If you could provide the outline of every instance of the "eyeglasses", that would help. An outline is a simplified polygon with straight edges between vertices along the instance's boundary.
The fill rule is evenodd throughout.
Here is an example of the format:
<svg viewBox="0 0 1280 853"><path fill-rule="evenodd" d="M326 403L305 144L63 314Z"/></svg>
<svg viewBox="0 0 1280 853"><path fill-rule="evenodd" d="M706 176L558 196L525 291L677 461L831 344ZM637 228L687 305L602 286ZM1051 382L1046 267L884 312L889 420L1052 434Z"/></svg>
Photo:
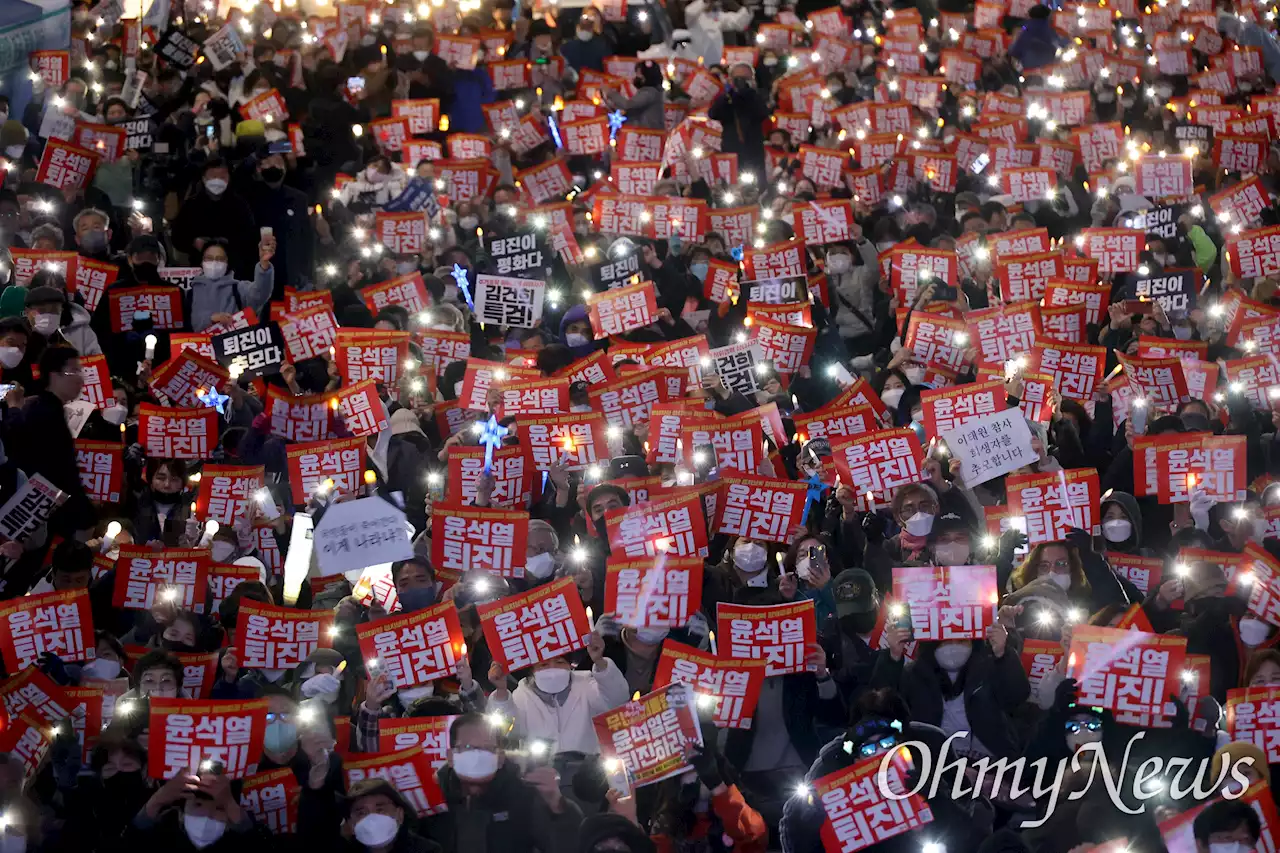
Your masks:
<svg viewBox="0 0 1280 853"><path fill-rule="evenodd" d="M496 747L465 744L453 745L453 751L456 753L464 753L474 751L478 751L491 752L496 751Z"/></svg>
<svg viewBox="0 0 1280 853"><path fill-rule="evenodd" d="M275 713L269 712L266 716L267 722L281 721L282 722L290 722L294 716L292 712L285 712Z"/></svg>
<svg viewBox="0 0 1280 853"><path fill-rule="evenodd" d="M1071 568L1069 560L1064 558L1052 561L1042 561L1038 564L1038 568L1041 572L1056 569L1063 570Z"/></svg>
<svg viewBox="0 0 1280 853"><path fill-rule="evenodd" d="M1101 730L1102 726L1102 721L1097 719L1091 719L1083 722L1076 720L1066 721L1065 728L1067 734L1077 734L1086 729L1091 732L1096 732Z"/></svg>
<svg viewBox="0 0 1280 853"><path fill-rule="evenodd" d="M870 741L861 745L859 752L862 757L868 757L874 755L880 751L887 751L897 744L896 736L888 735L876 741Z"/></svg>

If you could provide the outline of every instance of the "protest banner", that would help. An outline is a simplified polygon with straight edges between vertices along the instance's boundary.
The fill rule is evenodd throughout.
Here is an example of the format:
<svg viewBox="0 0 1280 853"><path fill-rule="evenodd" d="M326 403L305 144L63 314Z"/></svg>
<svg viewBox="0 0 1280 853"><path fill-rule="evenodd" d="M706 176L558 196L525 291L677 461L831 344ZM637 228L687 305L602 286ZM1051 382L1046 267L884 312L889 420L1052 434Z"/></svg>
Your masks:
<svg viewBox="0 0 1280 853"><path fill-rule="evenodd" d="M768 663L766 677L806 671L806 659L810 646L816 642L816 625L814 603L810 601L756 607L731 604L721 601L716 608L720 658L734 660L749 660L764 659Z"/></svg>
<svg viewBox="0 0 1280 853"><path fill-rule="evenodd" d="M453 505L442 502L434 502L431 513L431 548L433 565L450 570L464 572L471 569L483 570L499 576L516 578L524 576L529 518L528 511L475 506Z"/></svg>
<svg viewBox="0 0 1280 853"><path fill-rule="evenodd" d="M87 662L94 659L96 646L91 607L86 589L31 594L7 601L0 609L0 624L8 628L0 643L6 672L16 673L34 665L44 654L52 654L67 662Z"/></svg>
<svg viewBox="0 0 1280 853"><path fill-rule="evenodd" d="M203 604L206 598L208 573L211 560L209 549L187 549L169 548L157 551L146 546L124 545L119 548L114 585L113 606L130 610L149 610L161 602L186 609Z"/></svg>
<svg viewBox="0 0 1280 853"><path fill-rule="evenodd" d="M757 470L763 457L763 425L758 411L753 409L736 416L725 418L707 418L689 417L682 427L681 434L686 462L697 468L714 467L724 474L729 471L751 473Z"/></svg>
<svg viewBox="0 0 1280 853"><path fill-rule="evenodd" d="M611 509L604 514L611 555L616 557L637 558L662 554L680 557L697 556L706 557L708 543L707 529L701 500L696 496L681 494L659 498L643 505Z"/></svg>
<svg viewBox="0 0 1280 853"><path fill-rule="evenodd" d="M609 559L606 566L604 608L607 613L617 614L620 624L633 628L681 628L687 624L691 616L700 609L703 581L702 559L698 557L681 557L661 554L655 558L625 559Z"/></svg>
<svg viewBox="0 0 1280 853"><path fill-rule="evenodd" d="M830 853L848 853L873 847L888 839L916 829L933 822L933 815L927 800L919 794L907 794L907 767L904 761L895 758L886 763L883 756L873 755L818 779L813 784L814 797L821 803L825 819L820 830L823 848ZM888 793L880 784L882 764L888 787Z"/></svg>
<svg viewBox="0 0 1280 853"><path fill-rule="evenodd" d="M957 430L969 422L1007 409L1007 395L1003 381L993 380L947 388L926 390L920 395L926 433L930 436L937 436L944 432Z"/></svg>
<svg viewBox="0 0 1280 853"><path fill-rule="evenodd" d="M1280 687L1249 687L1228 689L1226 699L1226 730L1231 740L1253 743L1266 755L1268 763L1280 762Z"/></svg>
<svg viewBox="0 0 1280 853"><path fill-rule="evenodd" d="M336 493L353 494L361 485L365 463L367 442L363 437L351 437L291 444L286 447L286 452L293 498L296 503L303 505L314 492L328 481L332 481L331 490Z"/></svg>
<svg viewBox="0 0 1280 853"><path fill-rule="evenodd" d="M405 799L420 818L440 813L446 809L445 800L427 754L417 747L389 753L379 753L371 755L353 754L342 764L348 786L367 779L379 778L388 781Z"/></svg>
<svg viewBox="0 0 1280 853"><path fill-rule="evenodd" d="M761 542L786 542L802 520L808 487L806 483L747 473L734 472L723 476L718 481L723 484L722 500L716 532Z"/></svg>
<svg viewBox="0 0 1280 853"><path fill-rule="evenodd" d="M454 676L457 662L462 659L463 636L456 608L451 600L435 606L405 614L396 614L358 626L356 631L362 657L370 667L372 675L385 675L396 689L425 685L440 678Z"/></svg>
<svg viewBox="0 0 1280 853"><path fill-rule="evenodd" d="M900 486L923 481L923 451L919 440L914 431L908 428L888 428L841 439L832 443L833 460L842 482L856 491L858 508L863 511L874 510L874 501L887 502Z"/></svg>
<svg viewBox="0 0 1280 853"><path fill-rule="evenodd" d="M1030 546L1041 543L1063 541L1073 529L1080 529L1091 535L1098 535L1100 531L1099 505L1100 491L1098 476L1096 469L1071 469L1045 473L1010 474L1006 479L1007 501L1012 516L1023 519L1023 532L1027 535Z"/></svg>
<svg viewBox="0 0 1280 853"><path fill-rule="evenodd" d="M208 459L213 450L218 434L218 414L216 410L202 406L197 408L170 408L142 402L139 407L138 434L148 456L154 458L200 460Z"/></svg>
<svg viewBox="0 0 1280 853"><path fill-rule="evenodd" d="M281 767L253 775L243 780L240 788L239 801L240 807L250 814L258 825L266 827L273 835L292 835L297 832L299 802L301 798L301 786L291 767Z"/></svg>
<svg viewBox="0 0 1280 853"><path fill-rule="evenodd" d="M1246 436L1218 436L1211 433L1174 433L1151 436L1139 435L1134 437L1133 458L1135 495L1141 497L1155 495L1160 504L1189 503L1191 489L1202 488L1207 496L1220 503L1232 503L1244 500L1248 485L1246 480Z"/></svg>
<svg viewBox="0 0 1280 853"><path fill-rule="evenodd" d="M1000 411L967 419L962 426L940 431L937 435L944 441L951 456L960 462L963 481L970 488L1034 463L1040 458L1032 446L1032 436L1023 411L1019 408ZM1003 383L994 382L999 388L993 390L998 399L1004 397Z"/></svg>
<svg viewBox="0 0 1280 853"><path fill-rule="evenodd" d="M345 572L410 558L413 554L408 525L403 511L377 495L373 495L354 500L335 503L329 506L315 527L312 535L313 547L321 571L327 573Z"/></svg>
<svg viewBox="0 0 1280 853"><path fill-rule="evenodd" d="M938 641L972 639L984 639L994 620L998 596L995 566L925 566L893 568L893 596L896 601L906 602L910 609L912 638L918 641Z"/></svg>
<svg viewBox="0 0 1280 853"><path fill-rule="evenodd" d="M528 448L522 444L493 450L489 463L488 475L492 480L489 499L492 506L507 509L527 507L533 495L533 468ZM454 505L471 506L475 501L481 477L485 475L487 449L483 447L457 447L451 448L448 460L448 501Z"/></svg>
<svg viewBox="0 0 1280 853"><path fill-rule="evenodd" d="M713 722L719 728L750 729L768 665L766 660L725 660L668 638L664 643L655 671L653 686L656 690L673 683L686 683L696 692L699 701L709 696L715 703Z"/></svg>
<svg viewBox="0 0 1280 853"><path fill-rule="evenodd" d="M593 724L605 763L618 760L625 768L633 786L642 787L684 772L689 766L686 759L687 746L702 744L703 739L692 689L682 683L674 683L594 717Z"/></svg>
<svg viewBox="0 0 1280 853"><path fill-rule="evenodd" d="M318 648L331 648L334 632L334 615L333 611L300 610L242 599L238 612L235 635L241 668L288 669L301 665Z"/></svg>
<svg viewBox="0 0 1280 853"><path fill-rule="evenodd" d="M105 503L115 503L120 500L123 478L123 447L119 442L109 441L94 441L76 438L75 442L76 454L81 484L90 500Z"/></svg>
<svg viewBox="0 0 1280 853"><path fill-rule="evenodd" d="M198 518L215 520L221 525L230 525L243 516L248 514L256 493L264 487L264 466L244 466L209 464L203 466L197 490L195 514Z"/></svg>
<svg viewBox="0 0 1280 853"><path fill-rule="evenodd" d="M580 596L572 578L566 577L493 602L477 604L477 612L490 652L509 671L520 670L537 663L568 654L587 645L591 631Z"/></svg>
<svg viewBox="0 0 1280 853"><path fill-rule="evenodd" d="M1123 712L1158 714L1164 713L1169 696L1178 692L1187 640L1183 637L1088 625L1078 625L1073 628L1071 646L1068 653L1067 676L1079 681L1078 704Z"/></svg>
<svg viewBox="0 0 1280 853"><path fill-rule="evenodd" d="M255 773L261 756L267 721L268 700L221 700L197 701L178 698L149 697L149 744L147 770L149 778L166 781L181 773L199 774L220 767L219 773L231 779L242 779Z"/></svg>

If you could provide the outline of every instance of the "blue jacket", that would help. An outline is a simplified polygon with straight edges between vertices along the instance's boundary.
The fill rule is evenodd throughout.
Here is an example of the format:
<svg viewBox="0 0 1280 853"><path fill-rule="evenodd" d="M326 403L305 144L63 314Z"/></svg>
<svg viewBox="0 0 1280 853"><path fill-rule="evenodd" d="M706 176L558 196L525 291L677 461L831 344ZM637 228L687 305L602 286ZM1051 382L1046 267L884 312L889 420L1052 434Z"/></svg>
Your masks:
<svg viewBox="0 0 1280 853"><path fill-rule="evenodd" d="M1050 19L1029 19L1016 37L1009 51L1009 55L1020 62L1024 68L1030 69L1050 65L1056 61L1057 49L1066 45L1066 39L1051 27Z"/></svg>
<svg viewBox="0 0 1280 853"><path fill-rule="evenodd" d="M454 99L450 112L450 129L455 132L466 133L486 133L488 129L482 105L492 103L495 99L495 93L489 73L479 67L470 71L455 71L453 78Z"/></svg>

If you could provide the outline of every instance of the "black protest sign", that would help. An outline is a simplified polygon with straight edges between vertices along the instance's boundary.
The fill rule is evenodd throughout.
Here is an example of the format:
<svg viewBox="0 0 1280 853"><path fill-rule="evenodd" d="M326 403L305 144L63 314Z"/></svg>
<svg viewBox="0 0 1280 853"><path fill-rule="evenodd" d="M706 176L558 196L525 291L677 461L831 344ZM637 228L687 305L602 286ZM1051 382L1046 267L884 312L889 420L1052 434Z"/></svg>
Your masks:
<svg viewBox="0 0 1280 853"><path fill-rule="evenodd" d="M1183 205L1167 205L1148 209L1140 213L1132 214L1127 220L1127 227L1143 229L1147 234L1155 234L1166 240L1174 240L1177 236L1177 220L1185 211Z"/></svg>
<svg viewBox="0 0 1280 853"><path fill-rule="evenodd" d="M154 129L153 122L148 116L139 118L132 118L121 122L117 125L125 130L126 136L124 150L146 151L152 148Z"/></svg>
<svg viewBox="0 0 1280 853"><path fill-rule="evenodd" d="M624 256L610 259L602 263L594 265L590 268L592 282L598 290L614 289L625 285L632 276L639 274L641 263L640 251L630 251Z"/></svg>
<svg viewBox="0 0 1280 853"><path fill-rule="evenodd" d="M1174 137L1181 151L1193 146L1202 154L1207 154L1213 146L1213 128L1205 125L1189 124L1179 124L1174 127Z"/></svg>
<svg viewBox="0 0 1280 853"><path fill-rule="evenodd" d="M713 370L720 378L726 387L748 396L761 389L757 365L764 361L763 353L759 346L751 340L738 342L722 347L710 350L708 354L713 363Z"/></svg>
<svg viewBox="0 0 1280 853"><path fill-rule="evenodd" d="M500 236L495 234L487 235L487 251L496 275L502 276L525 277L526 272L541 276L546 272L547 254L537 234L531 232Z"/></svg>
<svg viewBox="0 0 1280 853"><path fill-rule="evenodd" d="M272 374L278 372L286 357L285 343L278 325L272 322L242 329L238 329L213 336L212 341L216 360L236 375L235 366L240 368L239 377L252 377Z"/></svg>
<svg viewBox="0 0 1280 853"><path fill-rule="evenodd" d="M156 53L174 67L184 70L190 69L195 63L201 46L176 27L170 27L165 33L156 46Z"/></svg>
<svg viewBox="0 0 1280 853"><path fill-rule="evenodd" d="M1123 288L1118 298L1123 299L1146 299L1159 302L1169 318L1176 319L1184 317L1197 306L1197 298L1201 276L1197 269L1170 269L1156 274L1137 278Z"/></svg>
<svg viewBox="0 0 1280 853"><path fill-rule="evenodd" d="M741 281L742 292L746 294L749 303L779 304L808 301L809 297L806 276L801 276L748 280Z"/></svg>

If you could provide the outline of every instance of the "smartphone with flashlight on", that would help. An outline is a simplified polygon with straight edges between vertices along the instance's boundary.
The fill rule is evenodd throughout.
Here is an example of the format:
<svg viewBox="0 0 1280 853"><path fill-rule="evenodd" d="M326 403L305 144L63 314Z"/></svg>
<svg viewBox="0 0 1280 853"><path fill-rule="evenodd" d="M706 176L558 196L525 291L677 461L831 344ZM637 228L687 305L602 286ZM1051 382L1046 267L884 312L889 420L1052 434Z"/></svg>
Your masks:
<svg viewBox="0 0 1280 853"><path fill-rule="evenodd" d="M906 604L900 602L896 602L890 605L889 617L889 625L907 632L909 638L911 637L913 629L911 620L910 609Z"/></svg>
<svg viewBox="0 0 1280 853"><path fill-rule="evenodd" d="M355 94L363 91L365 87L365 78L361 76L357 76L353 77L349 77L346 84L347 88L350 93Z"/></svg>
<svg viewBox="0 0 1280 853"><path fill-rule="evenodd" d="M976 175L982 173L990 162L990 158L988 154L984 152L974 159L969 169Z"/></svg>
<svg viewBox="0 0 1280 853"><path fill-rule="evenodd" d="M211 124L205 128L205 132L206 138L211 139L215 136L215 127Z"/></svg>
<svg viewBox="0 0 1280 853"><path fill-rule="evenodd" d="M1130 409L1134 435L1141 435L1145 434L1147 422L1147 407L1144 405L1135 405L1131 404Z"/></svg>

